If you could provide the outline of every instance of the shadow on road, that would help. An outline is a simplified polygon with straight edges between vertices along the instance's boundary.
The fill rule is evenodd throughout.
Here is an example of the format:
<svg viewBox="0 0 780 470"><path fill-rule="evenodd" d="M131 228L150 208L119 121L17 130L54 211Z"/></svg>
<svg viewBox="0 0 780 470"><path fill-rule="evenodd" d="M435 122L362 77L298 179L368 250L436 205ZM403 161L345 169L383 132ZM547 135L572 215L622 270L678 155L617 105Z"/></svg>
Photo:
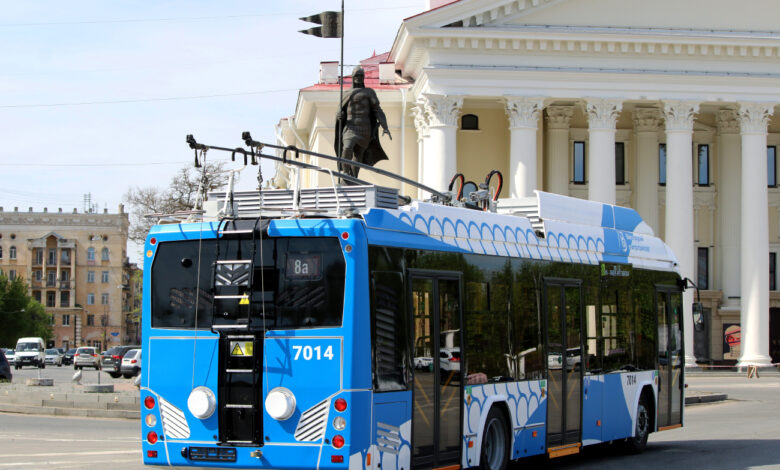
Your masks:
<svg viewBox="0 0 780 470"><path fill-rule="evenodd" d="M618 469L635 468L668 470L672 468L705 469L747 469L780 464L780 439L748 439L721 440L690 440L678 442L667 442L649 443L645 452L639 455L627 454L618 444L603 444L584 448L580 454L551 460L543 456L522 460L513 464L509 468L515 470L524 468L563 469L573 468L582 469Z"/></svg>

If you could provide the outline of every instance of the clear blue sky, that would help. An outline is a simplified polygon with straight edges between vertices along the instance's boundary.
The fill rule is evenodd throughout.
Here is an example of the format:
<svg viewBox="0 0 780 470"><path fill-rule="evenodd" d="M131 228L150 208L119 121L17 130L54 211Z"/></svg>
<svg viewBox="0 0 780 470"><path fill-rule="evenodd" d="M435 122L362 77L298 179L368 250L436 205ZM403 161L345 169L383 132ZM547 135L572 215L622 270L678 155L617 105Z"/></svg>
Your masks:
<svg viewBox="0 0 780 470"><path fill-rule="evenodd" d="M256 139L274 142L273 124L294 112L298 89L316 83L320 60L339 60L339 40L302 35L296 31L312 26L297 19L302 16L341 8L339 0L237 1L67 1L1 1L0 30L0 204L7 212L17 205L21 209L82 210L84 193L91 193L93 203L114 213L128 186L166 186L175 172L192 161L192 151L185 145L185 135L192 132L200 142L229 146L240 146L240 132L250 130ZM424 10L425 0L390 0L382 2L346 1L345 64L350 64L390 48L402 19ZM251 187L256 174L245 176L242 185ZM233 94L237 96L193 98Z"/></svg>

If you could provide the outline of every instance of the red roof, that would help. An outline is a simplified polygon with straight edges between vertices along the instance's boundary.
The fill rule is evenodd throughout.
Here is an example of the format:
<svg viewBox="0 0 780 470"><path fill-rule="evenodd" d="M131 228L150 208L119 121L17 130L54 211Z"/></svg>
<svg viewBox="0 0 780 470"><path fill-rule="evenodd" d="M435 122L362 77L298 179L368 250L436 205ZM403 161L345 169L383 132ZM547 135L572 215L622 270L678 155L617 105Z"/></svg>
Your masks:
<svg viewBox="0 0 780 470"><path fill-rule="evenodd" d="M388 84L379 82L379 64L387 62L390 54L389 51L381 54L374 53L371 57L360 61L360 65L364 70L365 74L365 78L364 82L366 87L381 90L389 90L407 88L412 86L412 83L406 83ZM339 84L335 83L327 84L320 83L301 89L301 91L312 91L339 90ZM351 89L352 82L351 75L344 76L344 89Z"/></svg>

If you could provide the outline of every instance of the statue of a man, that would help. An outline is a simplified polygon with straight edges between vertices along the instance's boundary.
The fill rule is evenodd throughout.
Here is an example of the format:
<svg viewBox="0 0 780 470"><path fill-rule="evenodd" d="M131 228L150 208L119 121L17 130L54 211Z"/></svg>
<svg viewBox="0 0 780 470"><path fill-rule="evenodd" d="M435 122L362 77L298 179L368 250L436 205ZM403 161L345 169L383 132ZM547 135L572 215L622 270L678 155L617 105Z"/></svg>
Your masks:
<svg viewBox="0 0 780 470"><path fill-rule="evenodd" d="M337 156L341 147L340 156L345 160L374 165L379 161L388 159L379 142L378 131L380 125L383 130L383 135L387 135L392 139L383 110L381 109L377 95L373 89L364 87L365 72L361 67L357 67L352 73L352 88L343 98L337 118L335 145ZM357 177L360 168L345 164L339 164L339 169L346 174Z"/></svg>

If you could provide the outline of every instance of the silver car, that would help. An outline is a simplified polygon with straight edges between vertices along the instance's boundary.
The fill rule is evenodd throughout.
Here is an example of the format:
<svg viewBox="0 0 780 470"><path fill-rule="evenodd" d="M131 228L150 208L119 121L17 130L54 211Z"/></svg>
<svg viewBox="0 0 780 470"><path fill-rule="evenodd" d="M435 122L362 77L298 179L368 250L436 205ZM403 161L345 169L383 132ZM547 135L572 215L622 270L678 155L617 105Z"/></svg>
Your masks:
<svg viewBox="0 0 780 470"><path fill-rule="evenodd" d="M100 367L100 358L95 347L79 347L74 355L74 369L81 369L84 367L93 367L98 371Z"/></svg>
<svg viewBox="0 0 780 470"><path fill-rule="evenodd" d="M45 349L45 364L50 365L56 365L60 368L62 365L63 354L57 349Z"/></svg>

